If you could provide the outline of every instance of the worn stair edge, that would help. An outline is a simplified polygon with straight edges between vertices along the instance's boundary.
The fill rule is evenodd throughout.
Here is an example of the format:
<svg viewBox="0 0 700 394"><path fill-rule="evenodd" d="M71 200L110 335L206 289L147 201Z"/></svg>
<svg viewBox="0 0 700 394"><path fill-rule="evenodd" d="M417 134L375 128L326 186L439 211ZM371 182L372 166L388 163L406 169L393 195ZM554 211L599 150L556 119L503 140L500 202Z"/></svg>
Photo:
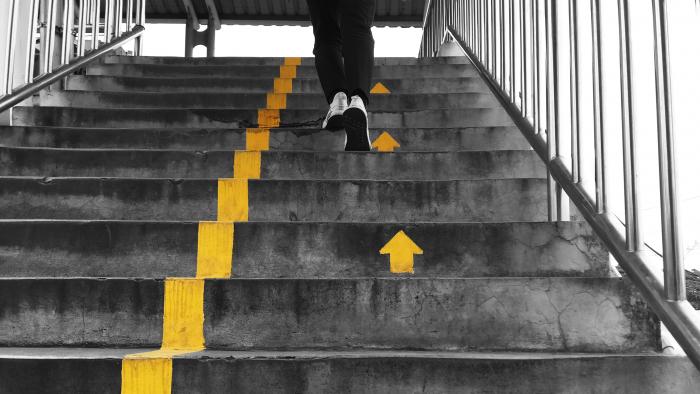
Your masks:
<svg viewBox="0 0 700 394"><path fill-rule="evenodd" d="M604 392L628 394L685 394L694 392L700 384L700 374L687 358L643 353L623 355L589 354L501 353L388 352L378 351L356 352L236 352L206 351L174 358L173 363L172 393L203 394L231 392L252 393L312 393L325 392L358 394L375 393L403 394L409 392L440 393L505 392L514 393L577 393ZM82 393L119 394L121 385L121 355L129 351L79 349L55 352L51 349L5 349L0 355L0 391L9 394L42 393L47 394Z"/></svg>
<svg viewBox="0 0 700 394"><path fill-rule="evenodd" d="M39 127L29 126L0 126L0 143L6 146L25 147L132 149L187 149L208 150L213 146L219 149L242 150L246 148L246 129L214 129L180 128L152 129L112 128ZM442 151L532 150L530 146L516 127L478 127L474 128L443 129L421 128L388 129L370 128L370 137L373 141L386 130L402 145L396 150L405 152ZM343 149L345 136L344 131L334 132L304 128L279 128L270 130L270 149L322 151L339 151Z"/></svg>
<svg viewBox="0 0 700 394"><path fill-rule="evenodd" d="M204 337L208 349L352 349L361 348L403 350L523 350L597 352L628 352L660 350L659 323L641 298L628 283L619 278L369 278L365 279L248 279L204 280ZM117 346L156 347L161 341L164 281L160 280L106 279L0 279L0 309L5 312L0 318L0 342L5 346Z"/></svg>
<svg viewBox="0 0 700 394"><path fill-rule="evenodd" d="M138 220L217 220L217 207L244 206L248 212L248 221L282 221L408 222L415 221L460 222L539 221L547 220L546 191L546 180L538 178L443 181L289 180L250 180L246 182L247 200L234 188L224 194L219 194L219 179L56 178L2 177L0 181L0 219L89 219Z"/></svg>
<svg viewBox="0 0 700 394"><path fill-rule="evenodd" d="M234 224L231 271L234 278L275 278L395 277L390 271L389 257L378 252L397 232L404 231L423 250L423 254L414 256L414 277L561 276L579 276L602 277L611 276L608 252L585 222L495 223L464 223L442 224L418 223L344 223L243 222ZM199 223L193 222L47 221L0 221L0 277L140 277L145 278L192 277L196 274Z"/></svg>
<svg viewBox="0 0 700 394"><path fill-rule="evenodd" d="M534 151L494 151L437 153L423 152L419 153L399 152L392 153L281 151L266 151L260 153L260 170L262 179L352 179L379 180L446 180L540 178L546 177L545 167ZM134 150L15 148L0 148L0 176L99 177L168 178L225 178L234 176L234 151Z"/></svg>

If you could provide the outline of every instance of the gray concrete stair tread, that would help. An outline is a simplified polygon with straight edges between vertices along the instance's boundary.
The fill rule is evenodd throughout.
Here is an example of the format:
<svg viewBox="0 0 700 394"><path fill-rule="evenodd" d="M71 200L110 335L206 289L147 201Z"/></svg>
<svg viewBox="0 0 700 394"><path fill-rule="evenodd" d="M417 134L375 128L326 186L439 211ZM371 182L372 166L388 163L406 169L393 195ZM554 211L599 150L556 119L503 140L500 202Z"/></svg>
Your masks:
<svg viewBox="0 0 700 394"><path fill-rule="evenodd" d="M150 108L132 109L81 108L51 107L18 107L13 110L13 124L20 126L59 126L104 127L161 128L172 127L211 128L238 128L259 127L258 110L220 109L154 109ZM421 128L428 127L441 128L514 126L513 121L502 108L471 108L458 110L450 109L403 111L370 111L368 119L372 128ZM304 127L319 128L326 111L312 110L283 110L280 114L279 126L288 127Z"/></svg>
<svg viewBox="0 0 700 394"><path fill-rule="evenodd" d="M252 65L213 65L205 64L194 67L188 65L166 64L102 64L98 63L86 66L86 75L128 75L134 77L185 77L193 79L206 79L214 77L238 78L263 77L269 76L271 78L280 77L280 66ZM376 79L389 77L412 78L440 78L463 77L467 76L474 77L479 75L473 65L467 64L431 64L429 65L375 65L372 76ZM317 76L315 66L303 65L296 67L296 76L309 78Z"/></svg>
<svg viewBox="0 0 700 394"><path fill-rule="evenodd" d="M307 180L249 180L248 185L249 220L263 220L381 222L386 221L486 222L503 221L541 221L547 219L546 194L546 178L432 181ZM217 220L218 179L65 178L1 177L0 182L0 217L8 219L30 219L37 218L72 219Z"/></svg>
<svg viewBox="0 0 700 394"><path fill-rule="evenodd" d="M160 57L152 56L118 56L110 55L101 59L102 63L107 64L159 64L190 65L194 66L205 65L283 65L286 58L282 57L229 57L225 56L209 58ZM460 57L423 58L407 57L376 57L374 62L376 66L393 65L420 65L455 64L471 64L467 58ZM313 57L301 57L301 64L305 66L315 66L315 61Z"/></svg>
<svg viewBox="0 0 700 394"><path fill-rule="evenodd" d="M585 222L486 223L382 223L286 222L235 222L232 272L234 277L342 277L395 276L390 272L389 257L378 252L398 231L405 231L423 250L423 254L414 256L414 276L467 277L484 276L610 276L610 267L607 251ZM0 220L0 277L140 277L145 278L194 277L196 269L199 224L195 222L16 220Z"/></svg>
<svg viewBox="0 0 700 394"><path fill-rule="evenodd" d="M285 151L271 151L261 152L261 179L363 179L386 180L431 180L541 178L546 177L545 167L534 151L504 151L434 152L396 152L392 153ZM225 178L234 176L234 153L229 150L194 151L190 150L118 149L7 148L0 147L0 176L123 177L152 178Z"/></svg>
<svg viewBox="0 0 700 394"><path fill-rule="evenodd" d="M102 128L88 128L40 126L0 126L0 143L6 146L27 147L83 148L160 149L191 149L196 150L223 149L240 150L245 149L246 129L236 129L167 128L163 129ZM370 128L370 136L373 141L384 131L388 131L401 145L397 150L404 151L484 151L507 150L531 150L530 146L516 127L478 127L477 128L441 129L426 128L382 129ZM270 130L270 149L328 151L343 149L345 132L332 132L306 128L279 128Z"/></svg>
<svg viewBox="0 0 700 394"><path fill-rule="evenodd" d="M76 91L51 91L42 93L31 101L32 105L98 108L194 108L217 109L227 108L250 109L266 108L267 103L267 93L199 93L195 94L180 92L98 92ZM481 108L496 108L501 106L492 95L485 93L469 93L425 94L406 93L402 94L376 95L372 97L371 110L377 111L398 110L411 110ZM328 107L325 97L320 92L315 94L311 93L295 93L286 95L286 109L316 109L324 112Z"/></svg>
<svg viewBox="0 0 700 394"><path fill-rule="evenodd" d="M207 348L222 349L313 349L498 350L518 351L524 350L591 352L633 352L659 350L658 323L628 284L618 278L361 278L357 279L232 279L204 280L204 330ZM0 343L6 346L111 346L157 347L161 342L164 284L163 280L103 279L0 279L0 306L5 313L0 318Z"/></svg>
<svg viewBox="0 0 700 394"><path fill-rule="evenodd" d="M191 93L212 92L225 92L230 93L237 92L266 93L272 91L274 87L273 77L261 78L222 78L192 79L186 78L115 76L96 76L74 75L67 78L66 90L145 92L187 92ZM446 78L424 78L400 79L387 77L374 82L381 82L392 92L419 92L423 93L472 92L489 93L489 88L481 79L476 77ZM322 89L317 77L301 77L294 79L292 91L298 93L318 93Z"/></svg>

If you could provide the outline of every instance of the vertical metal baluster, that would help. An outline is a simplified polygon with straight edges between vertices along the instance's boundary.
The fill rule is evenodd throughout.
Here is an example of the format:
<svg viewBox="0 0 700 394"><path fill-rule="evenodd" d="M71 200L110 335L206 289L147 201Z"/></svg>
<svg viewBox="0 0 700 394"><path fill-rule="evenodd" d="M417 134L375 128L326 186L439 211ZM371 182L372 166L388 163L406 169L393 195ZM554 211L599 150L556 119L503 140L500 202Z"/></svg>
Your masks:
<svg viewBox="0 0 700 394"><path fill-rule="evenodd" d="M121 35L122 31L123 8L123 0L116 0L115 13L115 37L119 37Z"/></svg>
<svg viewBox="0 0 700 394"><path fill-rule="evenodd" d="M145 26L146 20L146 0L137 0L137 7L136 11L137 15L136 18L136 24L143 26ZM138 37L137 36L134 48L135 48L135 56L141 56L143 52L144 47L143 40L143 35L142 35Z"/></svg>
<svg viewBox="0 0 700 394"><path fill-rule="evenodd" d="M4 69L5 74L3 77L3 85L0 91L0 97L8 94L12 92L13 85L14 63L14 48L16 40L16 36L18 12L17 0L10 0L9 2L8 23L6 29L7 36L5 36L7 39L3 58L5 62Z"/></svg>
<svg viewBox="0 0 700 394"><path fill-rule="evenodd" d="M491 5L491 38L492 36L491 45L491 51L493 59L493 66L492 75L495 79L497 78L498 64L497 35L496 2L497 0L492 0Z"/></svg>
<svg viewBox="0 0 700 394"><path fill-rule="evenodd" d="M128 32L132 30L133 25L133 1L135 0L127 0L127 9L126 14L127 12L126 19L126 29L124 29Z"/></svg>
<svg viewBox="0 0 700 394"><path fill-rule="evenodd" d="M557 19L557 0L546 0L545 7L546 55L546 79L547 83L546 96L547 122L547 141L548 155L550 160L560 156L559 125L559 88L558 73L559 69ZM550 174L548 177L548 187L549 221L560 221L564 219L564 211L562 191L560 186L553 179Z"/></svg>
<svg viewBox="0 0 700 394"><path fill-rule="evenodd" d="M521 91L516 93L516 82L515 63L516 59L515 30L516 21L515 16L515 0L508 0L510 8L509 11L510 40L509 42L510 54L510 87L512 94L512 103L516 104L518 95L523 93ZM521 107L523 103L519 103Z"/></svg>
<svg viewBox="0 0 700 394"><path fill-rule="evenodd" d="M542 129L541 124L541 78L540 79L541 73L540 61L541 55L540 32L540 13L539 0L533 0L534 6L533 10L534 12L533 18L534 18L533 40L534 60L533 74L534 78L533 92L534 96L534 125L537 135L541 134Z"/></svg>
<svg viewBox="0 0 700 394"><path fill-rule="evenodd" d="M520 0L520 19L521 27L520 25L521 65L521 113L527 120L528 116L528 93L529 95L527 79L528 74L527 63L528 50L527 43L527 0Z"/></svg>
<svg viewBox="0 0 700 394"><path fill-rule="evenodd" d="M55 43L55 29L56 25L55 20L56 16L57 0L46 0L46 12L44 32L42 43L41 53L43 57L41 72L43 74L47 73L53 70L53 55Z"/></svg>
<svg viewBox="0 0 700 394"><path fill-rule="evenodd" d="M591 16L592 50L593 114L594 148L595 162L596 206L597 214L604 214L607 210L607 198L605 164L605 156L604 137L605 133L604 116L604 99L603 94L604 88L602 74L601 75L602 65L601 27L600 18L600 0L591 0Z"/></svg>
<svg viewBox="0 0 700 394"><path fill-rule="evenodd" d="M113 29L114 7L114 0L106 0L105 7L104 30L104 34L105 44L111 42L113 35Z"/></svg>
<svg viewBox="0 0 700 394"><path fill-rule="evenodd" d="M34 76L35 54L36 50L35 45L35 40L39 7L38 2L40 0L31 0L30 17L31 18L27 26L26 37L28 44L28 56L26 57L25 68L26 69L24 83L30 83L34 80Z"/></svg>
<svg viewBox="0 0 700 394"><path fill-rule="evenodd" d="M506 79L506 39L505 41L506 33L506 28L505 5L505 0L499 0L498 15L497 21L500 20L499 40L498 44L500 47L500 83L503 91L508 92L508 85ZM513 93L509 91L509 95L512 97Z"/></svg>
<svg viewBox="0 0 700 394"><path fill-rule="evenodd" d="M656 93L658 140L660 192L664 266L664 286L666 298L671 301L686 301L686 292L684 262L682 239L678 218L680 217L678 200L675 161L675 143L672 110L671 69L668 39L669 39L666 0L652 0L654 25Z"/></svg>
<svg viewBox="0 0 700 394"><path fill-rule="evenodd" d="M570 47L570 94L571 116L571 143L572 165L572 175L574 183L581 183L580 127L579 90L579 73L578 64L579 60L578 37L578 4L577 0L569 0L569 25Z"/></svg>
<svg viewBox="0 0 700 394"><path fill-rule="evenodd" d="M101 9L101 5L100 0L94 0L93 5L94 5L92 18L93 22L93 39L92 50L99 48L99 40L100 26L101 18L100 20Z"/></svg>
<svg viewBox="0 0 700 394"><path fill-rule="evenodd" d="M73 49L72 34L73 6L72 8L73 0L63 0L64 4L63 5L62 32L61 56L60 59L61 65L68 63L71 57L72 49Z"/></svg>
<svg viewBox="0 0 700 394"><path fill-rule="evenodd" d="M633 110L633 92L630 57L631 53L631 46L629 32L628 0L618 0L620 51L621 112L622 116L623 163L626 233L627 247L629 251L638 251L642 249L641 230L639 216L639 209L637 183L636 140Z"/></svg>
<svg viewBox="0 0 700 394"><path fill-rule="evenodd" d="M80 0L79 5L79 10L78 33L77 40L78 48L77 50L78 56L83 56L85 52L85 29L87 13L86 0Z"/></svg>

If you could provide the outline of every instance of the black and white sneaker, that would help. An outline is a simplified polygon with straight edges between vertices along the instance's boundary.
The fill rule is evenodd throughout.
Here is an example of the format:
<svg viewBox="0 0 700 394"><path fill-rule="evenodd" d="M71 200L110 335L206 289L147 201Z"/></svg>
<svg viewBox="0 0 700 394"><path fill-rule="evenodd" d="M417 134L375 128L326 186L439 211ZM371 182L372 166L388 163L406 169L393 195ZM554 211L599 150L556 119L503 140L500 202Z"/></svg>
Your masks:
<svg viewBox="0 0 700 394"><path fill-rule="evenodd" d="M323 122L322 129L329 130L341 130L344 126L343 117L344 111L348 108L348 104L347 95L343 92L336 93L332 102L331 102L329 110Z"/></svg>
<svg viewBox="0 0 700 394"><path fill-rule="evenodd" d="M363 101L359 95L352 96L350 104L344 113L344 119L346 134L346 138L345 151L370 151L371 149L369 136L367 112Z"/></svg>

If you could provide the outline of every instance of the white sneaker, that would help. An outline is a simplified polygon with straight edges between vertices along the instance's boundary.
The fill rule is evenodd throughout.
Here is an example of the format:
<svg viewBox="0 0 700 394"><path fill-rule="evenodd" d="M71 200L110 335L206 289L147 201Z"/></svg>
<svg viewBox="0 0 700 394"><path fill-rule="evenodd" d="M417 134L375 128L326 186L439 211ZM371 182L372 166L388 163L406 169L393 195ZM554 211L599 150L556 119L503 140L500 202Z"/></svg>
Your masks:
<svg viewBox="0 0 700 394"><path fill-rule="evenodd" d="M346 140L345 151L371 151L368 124L368 115L363 101L360 96L355 95L351 97L351 102L343 115L346 133Z"/></svg>
<svg viewBox="0 0 700 394"><path fill-rule="evenodd" d="M343 114L347 108L348 104L347 95L343 92L336 93L332 102L331 102L329 110L323 122L322 129L329 130L339 130L343 128Z"/></svg>

